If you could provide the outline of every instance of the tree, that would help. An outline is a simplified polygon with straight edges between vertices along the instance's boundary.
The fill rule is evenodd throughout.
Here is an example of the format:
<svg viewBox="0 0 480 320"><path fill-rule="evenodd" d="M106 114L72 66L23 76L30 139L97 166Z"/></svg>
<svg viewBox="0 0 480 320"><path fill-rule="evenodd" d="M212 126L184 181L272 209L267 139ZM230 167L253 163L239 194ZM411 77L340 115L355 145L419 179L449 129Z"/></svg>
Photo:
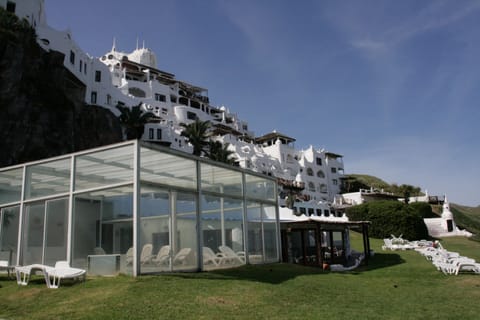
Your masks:
<svg viewBox="0 0 480 320"><path fill-rule="evenodd" d="M116 107L121 113L119 117L120 122L124 129L127 140L136 139L140 139L143 135L145 124L149 122L150 118L154 117L154 114L150 112L145 112L141 110L142 102L137 105L130 108L119 104L118 103Z"/></svg>
<svg viewBox="0 0 480 320"><path fill-rule="evenodd" d="M214 141L210 140L208 146L208 151L207 156L211 159L215 161L222 162L224 163L233 165L235 163L236 159L231 156L235 153L227 148L231 145L229 143L223 144L222 143L218 141Z"/></svg>
<svg viewBox="0 0 480 320"><path fill-rule="evenodd" d="M197 118L193 123L187 124L184 123L180 124L184 129L181 134L181 136L186 137L187 141L193 146L193 155L200 156L202 152L206 152L206 148L209 144L209 139L210 135L209 131L210 127L210 121L202 121Z"/></svg>

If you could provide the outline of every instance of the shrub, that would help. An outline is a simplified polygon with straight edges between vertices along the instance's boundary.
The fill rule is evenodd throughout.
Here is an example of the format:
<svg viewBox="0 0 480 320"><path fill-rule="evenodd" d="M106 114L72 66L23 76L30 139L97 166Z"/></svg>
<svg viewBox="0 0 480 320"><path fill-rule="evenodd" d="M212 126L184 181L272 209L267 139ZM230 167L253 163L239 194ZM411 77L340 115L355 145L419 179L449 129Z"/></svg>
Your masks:
<svg viewBox="0 0 480 320"><path fill-rule="evenodd" d="M433 214L429 205L416 203L409 205L396 201L376 201L352 207L346 210L348 217L353 221L370 221L371 223L369 235L375 238L387 238L392 234L398 236L403 233L403 238L411 240L420 239L426 239L428 236L428 232L423 220L424 217L429 217Z"/></svg>

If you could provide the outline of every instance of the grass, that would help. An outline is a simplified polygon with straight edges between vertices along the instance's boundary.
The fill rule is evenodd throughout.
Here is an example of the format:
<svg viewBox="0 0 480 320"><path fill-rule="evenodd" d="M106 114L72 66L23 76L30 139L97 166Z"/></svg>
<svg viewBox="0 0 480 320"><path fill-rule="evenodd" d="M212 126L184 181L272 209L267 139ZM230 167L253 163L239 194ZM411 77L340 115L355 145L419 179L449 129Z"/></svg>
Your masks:
<svg viewBox="0 0 480 320"><path fill-rule="evenodd" d="M285 264L278 264L258 266L246 266L234 269L192 274L188 273L156 276L101 278L90 278L84 283L63 286L57 290L47 289L42 278L36 278L26 287L18 287L15 281L8 280L6 275L0 274L0 319L211 319L306 319L319 318L354 319L477 319L480 311L480 276L467 274L456 276L446 276L436 270L430 262L414 251L381 251L379 240L371 239L372 248L377 252L368 265L347 273L324 272L317 268ZM480 260L480 243L460 238L441 241L447 249ZM361 237L353 233L352 242L354 247L360 248Z"/></svg>

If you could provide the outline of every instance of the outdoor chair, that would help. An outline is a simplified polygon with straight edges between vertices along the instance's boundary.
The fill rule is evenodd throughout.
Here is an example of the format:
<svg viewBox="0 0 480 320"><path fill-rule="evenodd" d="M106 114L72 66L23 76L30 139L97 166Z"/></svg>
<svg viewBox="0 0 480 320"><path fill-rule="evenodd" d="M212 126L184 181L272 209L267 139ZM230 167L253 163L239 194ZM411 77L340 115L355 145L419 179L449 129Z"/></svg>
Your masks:
<svg viewBox="0 0 480 320"><path fill-rule="evenodd" d="M245 256L245 252L241 251L237 252L233 251L230 247L226 246L219 246L219 250L225 255L225 260L227 260L234 263L238 262L244 265L246 261Z"/></svg>
<svg viewBox="0 0 480 320"><path fill-rule="evenodd" d="M170 256L171 250L169 245L165 245L161 247L159 251L155 257L153 257L151 261L158 265L169 265L170 261Z"/></svg>
<svg viewBox="0 0 480 320"><path fill-rule="evenodd" d="M205 265L212 264L216 266L225 263L225 255L222 253L215 253L211 248L207 247L203 247L203 252L202 250L203 258L203 264Z"/></svg>
<svg viewBox="0 0 480 320"><path fill-rule="evenodd" d="M192 249L190 248L183 248L176 254L173 260L173 264L176 265L185 265L189 263L192 257L193 253Z"/></svg>
<svg viewBox="0 0 480 320"><path fill-rule="evenodd" d="M62 279L85 280L86 271L84 269L74 268L70 267L68 261L57 261L53 269L49 268L46 272L46 276L45 278L47 282L47 287L53 289L59 287Z"/></svg>
<svg viewBox="0 0 480 320"><path fill-rule="evenodd" d="M133 247L131 247L127 250L126 255L126 264L127 266L132 264L133 262Z"/></svg>
<svg viewBox="0 0 480 320"><path fill-rule="evenodd" d="M19 266L15 267L16 276L18 285L28 285L30 278L31 274L40 271L44 277L46 284L48 288L58 288L62 279L76 279L85 278L86 270L77 268L72 268L67 261L59 261L55 263L55 267L39 264L35 264L24 266Z"/></svg>
<svg viewBox="0 0 480 320"><path fill-rule="evenodd" d="M141 266L151 262L153 257L152 254L153 249L153 245L151 244L145 244L142 249L140 259Z"/></svg>

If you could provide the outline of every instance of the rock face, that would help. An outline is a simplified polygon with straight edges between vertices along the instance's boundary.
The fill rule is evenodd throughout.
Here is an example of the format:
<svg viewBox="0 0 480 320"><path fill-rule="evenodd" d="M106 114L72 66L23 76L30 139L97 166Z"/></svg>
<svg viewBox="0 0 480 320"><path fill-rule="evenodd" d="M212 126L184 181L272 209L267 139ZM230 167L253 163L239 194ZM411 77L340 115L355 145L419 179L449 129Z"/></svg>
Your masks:
<svg viewBox="0 0 480 320"><path fill-rule="evenodd" d="M118 119L108 110L101 107L84 105L85 88L63 65L64 55L58 52L46 52L36 43L34 31L29 28L7 28L2 24L0 31L0 167L46 158L122 141L122 131Z"/></svg>

